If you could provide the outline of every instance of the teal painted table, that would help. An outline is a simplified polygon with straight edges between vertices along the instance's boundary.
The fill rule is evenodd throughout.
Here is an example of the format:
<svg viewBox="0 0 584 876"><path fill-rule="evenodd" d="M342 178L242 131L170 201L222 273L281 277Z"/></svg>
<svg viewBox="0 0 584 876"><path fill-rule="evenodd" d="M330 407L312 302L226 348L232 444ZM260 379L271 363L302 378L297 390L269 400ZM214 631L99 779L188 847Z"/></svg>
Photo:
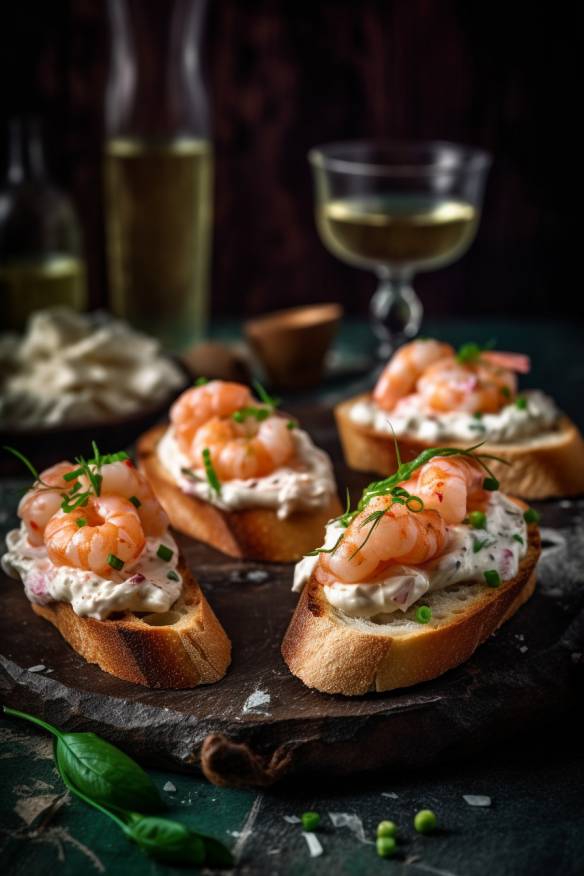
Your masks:
<svg viewBox="0 0 584 876"><path fill-rule="evenodd" d="M512 728L515 741L471 761L462 759L448 766L326 787L311 781L266 792L219 789L198 778L155 772L154 777L173 816L232 845L239 873L300 874L436 874L450 876L561 874L568 876L584 873L584 762L580 745L582 726L575 719L560 727L551 725L547 733L535 739L529 727ZM3 791L0 803L0 839L3 868L10 874L79 873L171 873L172 869L154 863L120 837L113 825L64 793L52 763L50 739L16 721L1 720L0 778ZM584 372L580 327L567 325L517 324L486 321L425 327L425 334L437 332L456 343L498 337L498 346L531 353L535 360L531 383L551 392L582 427L584 418L580 403ZM399 853L394 860L379 860L373 844L375 826L383 818L390 818L400 825ZM313 858L295 817L309 808L321 812L323 828L317 834L323 854ZM436 811L442 828L432 837L416 836L411 825L415 811L428 807ZM359 388L364 380L330 379L320 393L328 403ZM339 350L354 353L368 339L366 327L354 324L340 337ZM4 485L0 507L0 525L4 531L12 524L15 496L12 485ZM489 807L470 806L462 795L486 795L492 799Z"/></svg>

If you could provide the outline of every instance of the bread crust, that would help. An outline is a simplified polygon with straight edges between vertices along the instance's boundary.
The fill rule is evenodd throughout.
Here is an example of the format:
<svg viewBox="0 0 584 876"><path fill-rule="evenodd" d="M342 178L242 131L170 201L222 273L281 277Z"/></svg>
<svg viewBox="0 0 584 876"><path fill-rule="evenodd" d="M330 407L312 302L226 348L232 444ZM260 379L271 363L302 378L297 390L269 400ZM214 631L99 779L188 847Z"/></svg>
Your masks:
<svg viewBox="0 0 584 876"><path fill-rule="evenodd" d="M308 686L330 694L358 695L373 691L381 692L410 686L436 677L468 660L475 650L533 594L536 578L535 569L540 552L539 528L533 524L528 527L528 550L519 567L517 575L496 589L482 585L468 606L446 623L421 625L415 632L395 635L383 631L371 632L355 629L344 622L342 615L328 603L321 587L313 576L304 588L282 643L282 655L291 672Z"/></svg>
<svg viewBox="0 0 584 876"><path fill-rule="evenodd" d="M483 444L481 452L497 455L512 465L507 465L494 461L489 463L504 492L530 499L541 499L559 496L571 496L584 493L584 439L574 423L565 415L559 419L557 434L542 436L541 440L527 444L518 443ZM350 409L357 402L370 400L371 394L363 394L347 400L336 406L335 416L346 462L351 468L384 476L392 474L398 466L392 437L350 420ZM402 461L408 461L434 445L411 436L402 436L398 440ZM468 446L468 442L447 441L449 446L460 447Z"/></svg>
<svg viewBox="0 0 584 876"><path fill-rule="evenodd" d="M97 664L102 670L121 679L152 688L183 689L216 682L224 676L231 659L231 643L194 578L181 560L179 567L183 580L183 593L168 613L177 622L164 625L155 625L129 611L102 621L77 615L69 603L61 602L50 603L46 605L32 604L34 612L54 625L71 647L89 662ZM163 618L152 613L145 616L156 621Z"/></svg>
<svg viewBox="0 0 584 876"><path fill-rule="evenodd" d="M165 509L174 528L193 538L205 542L231 557L269 562L294 562L322 543L327 522L341 513L341 506L335 493L328 505L320 511L295 513L282 521L272 509L249 509L231 512L223 511L212 504L182 492L170 474L160 463L156 449L166 430L164 425L150 430L140 438L137 447L138 465L149 481L159 501Z"/></svg>

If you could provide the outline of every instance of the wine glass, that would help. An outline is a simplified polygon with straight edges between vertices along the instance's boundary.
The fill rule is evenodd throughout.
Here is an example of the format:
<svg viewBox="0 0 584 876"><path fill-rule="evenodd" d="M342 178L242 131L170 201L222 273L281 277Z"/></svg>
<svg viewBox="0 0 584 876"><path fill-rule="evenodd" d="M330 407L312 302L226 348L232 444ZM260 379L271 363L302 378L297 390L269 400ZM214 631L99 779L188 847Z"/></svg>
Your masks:
<svg viewBox="0 0 584 876"><path fill-rule="evenodd" d="M418 333L422 318L422 305L411 284L414 273L444 267L462 256L473 241L478 226L485 180L491 161L487 152L446 142L398 142L355 141L329 144L312 149L308 157L313 170L315 184L317 225L324 244L337 257L350 264L375 271L380 281L369 305L373 331L379 341L378 354L383 360L402 342Z"/></svg>

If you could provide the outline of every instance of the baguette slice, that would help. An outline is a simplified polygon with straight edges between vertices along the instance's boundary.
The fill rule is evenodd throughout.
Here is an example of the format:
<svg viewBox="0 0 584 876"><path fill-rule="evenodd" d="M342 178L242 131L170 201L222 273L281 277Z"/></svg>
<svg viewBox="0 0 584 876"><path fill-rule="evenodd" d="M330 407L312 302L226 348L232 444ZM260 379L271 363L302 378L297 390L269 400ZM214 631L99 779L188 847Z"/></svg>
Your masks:
<svg viewBox="0 0 584 876"><path fill-rule="evenodd" d="M528 550L514 578L493 589L481 583L462 582L424 596L423 602L432 608L432 619L427 625L415 622L416 604L405 613L395 613L387 623L381 624L348 616L334 608L326 599L321 587L313 576L304 588L282 644L282 655L291 672L308 686L327 693L355 695L407 687L436 677L466 661L480 645L533 594L536 577L535 570L540 551L539 527L533 524L528 527Z"/></svg>
<svg viewBox="0 0 584 876"><path fill-rule="evenodd" d="M278 518L276 512L270 509L249 509L231 512L223 511L212 504L182 492L172 477L160 462L156 448L166 430L166 426L159 426L145 433L140 439L137 446L138 465L147 478L159 501L166 511L174 528L191 537L204 542L232 557L270 562L295 562L322 543L327 521L341 513L341 506L335 494L328 506L317 512L298 512L283 520Z"/></svg>
<svg viewBox="0 0 584 876"><path fill-rule="evenodd" d="M481 453L492 454L508 461L511 466L492 460L489 464L500 483L502 491L528 499L542 499L557 496L569 496L584 493L584 440L578 428L564 415L559 421L557 431L528 442L487 444L482 445ZM356 402L370 400L369 393L345 401L335 407L335 416L346 462L351 468L384 476L392 474L398 467L392 434L384 434L350 420L350 410ZM398 441L403 462L413 459L422 451L434 446L436 442L429 443L415 437L401 436ZM447 441L448 446L467 447L469 442Z"/></svg>
<svg viewBox="0 0 584 876"><path fill-rule="evenodd" d="M214 683L224 676L231 659L231 643L194 578L181 561L179 568L184 582L182 595L167 613L142 615L127 612L102 621L78 616L69 603L59 602L46 605L31 604L35 613L52 623L74 650L91 663L95 663L103 670L121 679L152 688L192 688L202 684Z"/></svg>

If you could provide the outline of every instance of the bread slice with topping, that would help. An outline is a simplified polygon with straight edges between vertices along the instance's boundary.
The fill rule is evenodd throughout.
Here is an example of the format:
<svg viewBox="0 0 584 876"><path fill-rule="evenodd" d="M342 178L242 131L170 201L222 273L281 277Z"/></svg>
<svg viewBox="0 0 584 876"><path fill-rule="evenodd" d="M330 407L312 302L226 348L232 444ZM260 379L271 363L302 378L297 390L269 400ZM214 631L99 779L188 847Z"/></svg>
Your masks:
<svg viewBox="0 0 584 876"><path fill-rule="evenodd" d="M584 493L584 438L568 417L564 416L559 419L557 429L543 434L539 437L516 443L484 443L481 452L498 456L513 465L508 465L492 460L491 467L504 492L530 499L540 499L558 496L570 496ZM353 469L387 476L395 471L397 463L393 436L355 422L350 417L351 408L358 402L370 401L371 395L365 394L347 400L336 406L335 417L346 462ZM437 443L424 441L414 436L400 435L398 441L402 460L409 461ZM448 446L468 447L468 442L449 441Z"/></svg>
<svg viewBox="0 0 584 876"><path fill-rule="evenodd" d="M146 477L175 529L191 537L204 542L232 557L271 562L294 562L321 543L327 522L342 512L337 495L332 496L329 503L317 511L296 512L284 519L279 519L274 509L254 508L235 511L226 511L208 502L183 492L158 458L157 447L166 430L166 426L158 426L145 433L138 442L137 453L139 467Z"/></svg>
<svg viewBox="0 0 584 876"><path fill-rule="evenodd" d="M179 568L183 581L182 595L167 613L138 614L126 612L104 620L78 616L68 602L55 602L44 605L32 603L33 610L56 627L66 641L88 662L95 663L103 670L121 679L152 688L190 688L219 681L225 674L231 659L231 643L194 578L181 560Z"/></svg>
<svg viewBox="0 0 584 876"><path fill-rule="evenodd" d="M436 677L468 660L475 650L533 594L536 580L536 566L540 551L540 536L538 526L532 523L528 527L528 548L515 577L493 589L482 583L460 582L441 590L425 594L422 602L433 610L430 622L422 625L415 620L417 603L404 613L397 611L380 622L350 617L332 606L327 600L322 587L313 575L303 590L282 644L282 655L291 672L312 688L331 694L360 695L372 691L380 692L410 686Z"/></svg>

